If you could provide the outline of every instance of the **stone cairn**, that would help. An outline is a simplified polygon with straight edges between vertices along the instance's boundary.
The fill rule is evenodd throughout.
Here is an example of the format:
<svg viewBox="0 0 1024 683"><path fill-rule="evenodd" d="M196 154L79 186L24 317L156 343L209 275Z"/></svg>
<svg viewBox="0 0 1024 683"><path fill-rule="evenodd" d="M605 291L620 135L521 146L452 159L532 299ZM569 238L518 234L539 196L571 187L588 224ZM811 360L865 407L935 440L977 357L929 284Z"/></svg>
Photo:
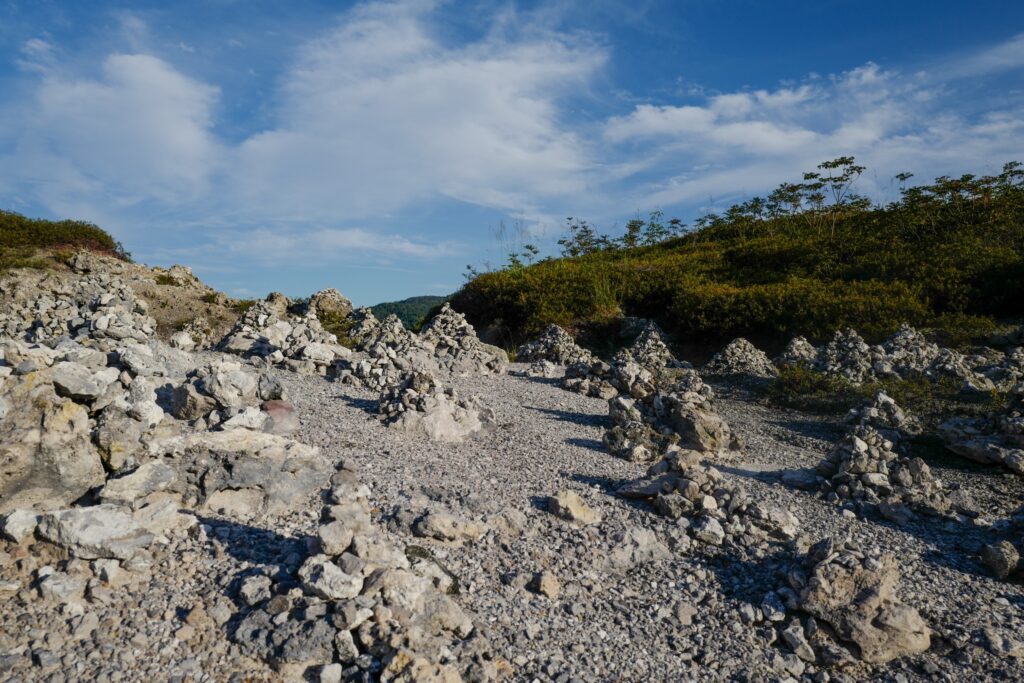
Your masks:
<svg viewBox="0 0 1024 683"><path fill-rule="evenodd" d="M517 349L516 360L520 362L533 363L545 361L559 365L570 365L576 363L593 363L595 359L592 353L577 344L571 335L559 326L553 324L548 326L538 338L522 345Z"/></svg>
<svg viewBox="0 0 1024 683"><path fill-rule="evenodd" d="M787 584L768 596L764 602L773 604L769 612L778 623L782 640L800 660L831 666L838 666L858 660L879 665L904 656L919 654L930 648L931 631L916 610L900 601L895 591L900 577L895 557L875 549L865 549L853 541L842 542L826 537L812 546L803 558L791 567L787 575ZM780 601L786 608L811 615L803 623L795 618L787 623L785 613L778 610Z"/></svg>
<svg viewBox="0 0 1024 683"><path fill-rule="evenodd" d="M610 364L600 360L578 361L567 368L562 384L563 389L598 398L611 399L621 393L642 397L652 393L658 381L667 381L668 369L690 370L692 366L674 358L663 339L663 334L655 324L648 321L633 345L621 350L614 355Z"/></svg>
<svg viewBox="0 0 1024 683"><path fill-rule="evenodd" d="M770 379L778 376L778 371L764 352L760 350L744 338L736 338L718 353L714 355L702 369L702 373L706 376L737 377L751 379Z"/></svg>
<svg viewBox="0 0 1024 683"><path fill-rule="evenodd" d="M253 360L260 359L269 364L282 366L294 372L306 374L324 374L329 366L338 358L348 358L352 352L339 344L337 338L324 330L314 311L310 310L298 317L287 316L288 301L282 294L270 294L266 300L258 302L245 311L231 330L218 345L218 350L239 355Z"/></svg>
<svg viewBox="0 0 1024 683"><path fill-rule="evenodd" d="M650 500L658 512L684 526L695 540L712 545L721 545L726 542L742 547L760 545L768 541L781 541L794 539L798 533L799 521L789 510L755 501L742 489L727 486L718 469L700 464L702 453L672 446L663 459L649 469L646 478L619 490L618 494L625 498Z"/></svg>
<svg viewBox="0 0 1024 683"><path fill-rule="evenodd" d="M435 372L439 369L428 348L418 336L406 329L397 316L389 315L382 321L378 320L369 309L359 308L351 316L352 325L348 334L355 342L360 355L338 360L328 371L327 376L343 383L361 386L377 391L383 391L399 383L408 374L415 371Z"/></svg>
<svg viewBox="0 0 1024 683"><path fill-rule="evenodd" d="M412 372L404 377L401 382L382 393L378 402L378 411L383 422L390 427L412 434L421 435L436 441L459 442L494 422L493 411L483 406L477 398L460 399L453 388L443 388L431 374L419 372Z"/></svg>
<svg viewBox="0 0 1024 683"><path fill-rule="evenodd" d="M37 285L38 290L27 299L15 295L14 282L0 287L0 297L9 301L8 308L0 313L0 337L31 342L42 342L66 336L81 340L88 338L114 343L125 340L144 342L151 338L156 330L156 323L148 314L148 306L144 301L137 299L128 284L119 277L103 272L82 274L74 283L67 283L55 277L43 278Z"/></svg>
<svg viewBox="0 0 1024 683"><path fill-rule="evenodd" d="M370 518L369 490L351 470L341 469L333 477L317 535L317 551L306 558L294 575L269 577L261 574L241 579L238 591L244 614L231 636L244 653L270 662L286 680L297 680L306 672L319 670L320 680L379 680L430 683L447 683L460 680L499 681L512 671L508 663L490 653L489 644L449 594L458 591L451 576L432 560L408 552L388 539Z"/></svg>
<svg viewBox="0 0 1024 683"><path fill-rule="evenodd" d="M1015 351L1000 355L998 362L992 363L983 356L969 357L955 350L941 347L928 341L923 334L908 325L904 325L881 345L869 345L852 329L837 331L829 343L819 348L814 347L802 337L794 338L775 362L777 367L797 366L832 376L840 377L856 385L885 379L923 377L934 381L951 378L960 382L965 393L984 393L1000 387L1009 388L1019 373L1024 377L1024 368L1019 367L1024 360L1024 354L1015 355Z"/></svg>
<svg viewBox="0 0 1024 683"><path fill-rule="evenodd" d="M508 355L500 348L485 344L479 340L473 327L466 319L464 315L456 311L446 302L439 313L430 320L421 331L420 337L429 350L439 367L454 374L503 374L508 366Z"/></svg>
<svg viewBox="0 0 1024 683"><path fill-rule="evenodd" d="M673 446L706 453L722 452L733 448L735 441L728 425L713 408L711 388L705 385L696 371L684 370L674 383L663 390L649 385L643 377L632 387L634 395L621 395L609 400L609 413L613 426L604 434L603 441L611 453L635 462L650 462L658 459Z"/></svg>

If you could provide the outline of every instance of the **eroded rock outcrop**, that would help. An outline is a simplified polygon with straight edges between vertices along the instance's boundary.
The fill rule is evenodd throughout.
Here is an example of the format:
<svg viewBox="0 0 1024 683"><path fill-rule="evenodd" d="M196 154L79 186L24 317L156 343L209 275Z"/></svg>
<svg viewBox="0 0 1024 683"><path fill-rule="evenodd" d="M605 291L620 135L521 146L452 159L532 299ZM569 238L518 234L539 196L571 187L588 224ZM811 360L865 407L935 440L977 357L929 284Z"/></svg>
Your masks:
<svg viewBox="0 0 1024 683"><path fill-rule="evenodd" d="M812 546L802 562L792 567L788 575L789 585L780 591L789 606L807 613L827 623L841 642L833 643L822 630L811 654L826 663L837 663L852 656L869 663L884 663L900 657L925 652L930 646L931 631L918 612L901 601L895 592L900 578L895 557L875 550L866 550L851 542L841 543L829 537ZM792 646L800 642L799 633L783 638ZM836 651L841 646L851 652Z"/></svg>

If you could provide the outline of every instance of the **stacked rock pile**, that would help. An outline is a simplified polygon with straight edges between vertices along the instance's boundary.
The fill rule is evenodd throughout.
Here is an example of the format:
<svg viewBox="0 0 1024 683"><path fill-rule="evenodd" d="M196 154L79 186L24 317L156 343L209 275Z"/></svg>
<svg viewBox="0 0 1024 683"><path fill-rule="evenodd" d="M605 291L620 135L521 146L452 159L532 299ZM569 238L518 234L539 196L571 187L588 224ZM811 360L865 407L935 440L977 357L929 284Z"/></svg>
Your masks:
<svg viewBox="0 0 1024 683"><path fill-rule="evenodd" d="M770 541L791 540L797 536L800 521L788 510L756 501L740 488L728 487L719 470L700 464L701 453L672 447L664 458L649 469L645 479L619 490L619 495L627 498L651 500L659 513L683 524L694 539L712 545L721 545L726 542L739 546L754 546Z"/></svg>
<svg viewBox="0 0 1024 683"><path fill-rule="evenodd" d="M271 662L285 679L319 671L320 680L379 680L436 683L466 680L499 681L511 671L507 662L491 655L488 644L464 611L447 595L454 589L451 577L431 560L409 554L386 537L370 519L369 491L351 470L341 469L334 476L317 535L318 552L307 557L294 575L269 577L260 574L242 579L238 596L246 610L232 636L244 653Z"/></svg>
<svg viewBox="0 0 1024 683"><path fill-rule="evenodd" d="M453 388L443 388L431 374L419 372L412 372L404 377L400 382L383 393L378 402L378 411L382 420L389 426L409 433L422 435L436 441L458 442L475 433L479 432L494 422L493 412L481 404L477 398L460 399Z"/></svg>
<svg viewBox="0 0 1024 683"><path fill-rule="evenodd" d="M560 365L568 365L576 363L592 364L595 359L591 352L579 346L570 334L557 325L552 324L548 326L538 338L522 345L517 349L516 356L517 361L530 363L546 361Z"/></svg>
<svg viewBox="0 0 1024 683"><path fill-rule="evenodd" d="M455 374L484 374L505 372L508 364L507 354L500 348L485 344L479 340L473 327L466 319L464 315L456 311L446 302L439 313L430 320L423 328L420 335L422 341L429 350L438 366L442 369Z"/></svg>
<svg viewBox="0 0 1024 683"><path fill-rule="evenodd" d="M263 359L266 363L283 366L295 372L309 374L324 374L327 368L338 358L348 358L352 352L340 345L334 335L325 331L312 310L299 317L287 316L288 301L281 296L273 294L265 300L258 302L245 311L236 322L233 328L218 345L218 350L252 359Z"/></svg>
<svg viewBox="0 0 1024 683"><path fill-rule="evenodd" d="M778 371L764 352L760 350L744 338L737 338L712 357L702 369L702 373L707 376L735 377L753 379L770 379L778 376Z"/></svg>
<svg viewBox="0 0 1024 683"><path fill-rule="evenodd" d="M659 459L672 446L709 453L721 452L733 448L737 445L726 422L717 414L712 403L713 392L702 380L696 371L685 369L673 384L664 389L655 389L641 398L624 395L617 396L609 401L609 415L614 425L603 436L604 444L612 453L635 462L648 462Z"/></svg>
<svg viewBox="0 0 1024 683"><path fill-rule="evenodd" d="M0 313L0 335L7 338L32 342L40 342L66 336L79 339L90 338L115 342L123 340L145 341L152 337L156 329L156 322L149 316L147 303L136 298L130 287L120 278L105 272L98 272L83 275L70 284L56 277L43 278L29 297L16 296L17 283L5 283L0 289L0 298L8 301L8 308Z"/></svg>

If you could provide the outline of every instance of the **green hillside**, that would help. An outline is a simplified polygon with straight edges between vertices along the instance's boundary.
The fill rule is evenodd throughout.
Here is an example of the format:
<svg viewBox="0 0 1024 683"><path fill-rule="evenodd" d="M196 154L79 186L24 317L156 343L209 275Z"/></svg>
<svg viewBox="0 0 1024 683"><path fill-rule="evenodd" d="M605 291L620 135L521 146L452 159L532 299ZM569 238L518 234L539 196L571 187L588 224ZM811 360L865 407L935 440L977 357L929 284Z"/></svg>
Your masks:
<svg viewBox="0 0 1024 683"><path fill-rule="evenodd" d="M576 329L596 329L624 314L653 318L684 343L713 344L742 335L773 345L799 333L821 341L838 327L851 326L873 340L893 331L904 321L921 326L938 326L965 335L985 329L996 317L1024 315L1024 172L1017 163L1007 164L999 176L939 178L933 184L904 189L900 201L876 207L852 192L853 180L864 170L847 158L825 163L799 183L784 184L767 198L755 198L720 215L705 216L684 234L647 246L634 246L653 231L641 221L632 221L625 236L615 240L595 235L587 224L571 220L569 236L561 242L569 255L524 267L516 258L509 267L472 278L451 300L478 327L515 342L539 333L549 322Z"/></svg>
<svg viewBox="0 0 1024 683"><path fill-rule="evenodd" d="M433 308L438 307L449 298L444 296L433 296L427 295L408 298L400 301L386 302L374 305L371 309L377 318L382 319L387 315L394 314L398 316L406 328L415 329Z"/></svg>
<svg viewBox="0 0 1024 683"><path fill-rule="evenodd" d="M111 254L125 259L129 258L122 245L102 229L88 222L67 220L55 221L28 218L16 213L0 210L0 270L18 267L37 267L44 263L39 257L41 251L66 251L85 249Z"/></svg>

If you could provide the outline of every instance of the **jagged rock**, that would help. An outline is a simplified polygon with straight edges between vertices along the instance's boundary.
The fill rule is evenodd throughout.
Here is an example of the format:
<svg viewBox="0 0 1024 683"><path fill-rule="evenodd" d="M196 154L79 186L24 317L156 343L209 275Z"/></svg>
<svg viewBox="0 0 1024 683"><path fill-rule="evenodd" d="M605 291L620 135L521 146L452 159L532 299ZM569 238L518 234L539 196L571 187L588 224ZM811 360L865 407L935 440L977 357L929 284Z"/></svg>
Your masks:
<svg viewBox="0 0 1024 683"><path fill-rule="evenodd" d="M139 551L149 546L154 536L141 527L124 508L117 505L99 505L91 507L74 508L45 514L39 524L38 531L39 536L70 551L74 556L86 559L110 558L124 560L130 559Z"/></svg>
<svg viewBox="0 0 1024 683"><path fill-rule="evenodd" d="M312 313L319 318L325 314L339 318L343 318L352 313L353 309L352 303L337 290L333 288L327 288L316 293L311 297L307 305L307 311Z"/></svg>
<svg viewBox="0 0 1024 683"><path fill-rule="evenodd" d="M246 430L191 433L152 444L151 451L165 457L165 462L177 470L176 483L168 488L199 509L216 511L234 518L251 518L283 511L315 487L324 470L325 465L317 449L277 435Z"/></svg>
<svg viewBox="0 0 1024 683"><path fill-rule="evenodd" d="M478 541L487 531L486 526L481 524L459 518L449 513L431 511L417 520L412 528L415 535L449 542Z"/></svg>
<svg viewBox="0 0 1024 683"><path fill-rule="evenodd" d="M829 624L841 640L856 645L861 660L872 663L884 663L899 657L925 652L930 645L930 630L916 610L902 603L896 595L895 589L899 579L899 573L894 556L867 553L849 544L841 545L830 539L825 539L810 549L799 571L790 571L791 589L798 591L797 608Z"/></svg>
<svg viewBox="0 0 1024 683"><path fill-rule="evenodd" d="M633 527L616 534L613 547L608 555L607 563L613 570L624 571L643 563L662 561L671 558L671 552L665 544L660 541L655 533L649 529L637 528Z"/></svg>
<svg viewBox="0 0 1024 683"><path fill-rule="evenodd" d="M476 399L461 400L452 389L445 389L429 374L415 372L406 376L399 385L384 393L379 399L378 408L382 421L390 427L412 434L417 434L437 441L458 442L475 433L479 432L493 422L493 414Z"/></svg>
<svg viewBox="0 0 1024 683"><path fill-rule="evenodd" d="M172 467L158 460L154 460L143 464L133 472L122 477L109 479L98 494L101 502L125 505L134 507L145 498L155 492L164 490L176 480L176 473Z"/></svg>
<svg viewBox="0 0 1024 683"><path fill-rule="evenodd" d="M516 360L520 362L529 362L548 361L556 364L567 365L578 362L587 363L592 363L595 359L592 353L576 344L575 340L563 328L553 324L548 326L538 338L519 347L516 353Z"/></svg>
<svg viewBox="0 0 1024 683"><path fill-rule="evenodd" d="M86 409L69 399L59 397L43 373L31 373L4 383L0 403L0 514L19 508L40 507L56 507L70 503L104 481L104 474L99 454L91 440L89 417Z"/></svg>
<svg viewBox="0 0 1024 683"><path fill-rule="evenodd" d="M37 527L42 518L40 514L32 510L16 509L4 515L0 521L0 533L5 538L15 543L19 543L34 534Z"/></svg>
<svg viewBox="0 0 1024 683"><path fill-rule="evenodd" d="M550 512L564 519L584 525L596 524L601 522L602 516L596 511L586 505L579 495L572 491L563 490L548 498L547 504Z"/></svg>
<svg viewBox="0 0 1024 683"><path fill-rule="evenodd" d="M776 377L778 372L765 353L758 349L746 339L737 337L711 359L702 369L703 374L711 376L736 377L743 377L755 379L768 379Z"/></svg>

